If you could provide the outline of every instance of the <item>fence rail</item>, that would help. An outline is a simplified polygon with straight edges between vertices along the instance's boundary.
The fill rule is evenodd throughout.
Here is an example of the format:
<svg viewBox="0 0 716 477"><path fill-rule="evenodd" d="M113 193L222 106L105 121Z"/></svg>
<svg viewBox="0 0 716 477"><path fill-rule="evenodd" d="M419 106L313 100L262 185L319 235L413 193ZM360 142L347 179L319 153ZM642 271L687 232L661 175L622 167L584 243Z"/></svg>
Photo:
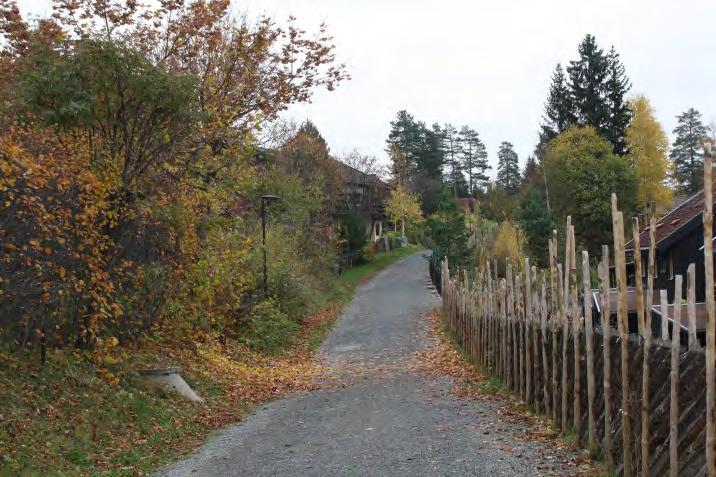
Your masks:
<svg viewBox="0 0 716 477"><path fill-rule="evenodd" d="M675 276L674 304L686 301L685 316L681 316L682 306L673 306L673 336L663 321L660 336L652 337L651 308L657 299L653 290L655 219L650 219L649 262L642 265L639 252L634 256L638 333L629 333L624 228L624 220L613 195L612 206L617 307L610 311L610 252L605 245L598 269L601 310L593 317L589 256L585 250L578 266L573 228L568 217L564 263L559 262L556 231L549 242L550 270L538 271L525 257L516 271L508 264L500 277L497 264L476 271L471 278L465 270L451 274L447 261L431 264L431 277L438 281L443 299L443 316L461 348L481 367L502 379L521 399L549 417L563 433L573 432L578 443L604 459L618 475L705 475L714 476L714 318L712 293L707 293L707 326L705 350L695 338L694 268L690 266L687 276L687 297L682 297L682 276ZM704 243L712 244L711 157L705 155L705 185ZM707 290L713 291L712 249L705 248ZM688 346L683 345L679 331L682 318L689 330ZM659 290L660 310L667 310L667 290ZM635 250L639 250L639 223L634 219ZM608 318L616 310L618 328L613 329ZM647 284L642 283L642 266L647 266ZM582 268L582 283L578 283L577 266Z"/></svg>

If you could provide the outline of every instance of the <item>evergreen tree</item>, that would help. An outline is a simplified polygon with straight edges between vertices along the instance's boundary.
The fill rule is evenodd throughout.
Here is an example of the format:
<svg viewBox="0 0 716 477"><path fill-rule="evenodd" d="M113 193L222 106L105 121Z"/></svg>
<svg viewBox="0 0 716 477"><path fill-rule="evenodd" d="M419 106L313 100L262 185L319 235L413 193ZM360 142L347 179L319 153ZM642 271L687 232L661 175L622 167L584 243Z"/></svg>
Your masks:
<svg viewBox="0 0 716 477"><path fill-rule="evenodd" d="M329 147L328 149L327 143L323 137L315 124L311 120L306 120L300 127L297 132L297 134L302 134L307 135L314 138L321 146L325 148L327 154L329 151Z"/></svg>
<svg viewBox="0 0 716 477"><path fill-rule="evenodd" d="M487 160L487 151L484 143L480 140L478 132L466 126L464 126L460 129L459 138L461 145L461 162L463 170L467 173L468 179L468 190L470 195L475 195L477 189L482 190L485 183L489 180L486 171L491 168Z"/></svg>
<svg viewBox="0 0 716 477"><path fill-rule="evenodd" d="M548 241L551 235L552 223L545 198L537 186L532 185L527 187L525 193L520 202L520 208L519 219L520 225L526 236L531 255L537 265L544 267L548 266L549 262L548 255Z"/></svg>
<svg viewBox="0 0 716 477"><path fill-rule="evenodd" d="M522 190L531 185L538 185L541 180L541 173L538 165L536 159L532 156L528 156L522 175Z"/></svg>
<svg viewBox="0 0 716 477"><path fill-rule="evenodd" d="M510 142L503 141L500 146L498 153L498 170L496 183L508 193L513 194L518 191L521 180L518 162L518 157Z"/></svg>
<svg viewBox="0 0 716 477"><path fill-rule="evenodd" d="M597 45L595 37L588 33L578 47L579 59L570 62L568 69L568 86L571 98L574 118L579 126L593 126L601 136L606 138L612 143L614 153L622 155L626 153L625 132L631 117L631 113L625 97L630 88L630 83L618 55L612 46L608 55Z"/></svg>
<svg viewBox="0 0 716 477"><path fill-rule="evenodd" d="M620 60L619 55L612 46L607 57L608 69L608 78L606 82L607 103L609 108L609 118L602 132L605 137L614 145L614 153L623 155L627 152L626 135L626 130L629 125L632 114L628 102L625 98L631 86L629 81L626 75L624 67Z"/></svg>
<svg viewBox="0 0 716 477"><path fill-rule="evenodd" d="M461 152L461 144L457 129L450 123L444 125L441 131L442 137L443 150L445 154L445 160L450 169L447 173L447 181L450 185L453 191L454 196L457 197L458 193L459 184L464 182L464 178L462 170L462 165L460 160Z"/></svg>
<svg viewBox="0 0 716 477"><path fill-rule="evenodd" d="M442 188L442 172L445 154L443 147L443 138L441 129L436 125L429 129L424 122L415 120L413 116L404 110L398 112L395 120L391 122L391 129L387 142L387 150L392 161L391 172L394 180L412 192L420 193L423 209L426 214L434 211Z"/></svg>
<svg viewBox="0 0 716 477"><path fill-rule="evenodd" d="M602 49L598 47L594 36L587 34L578 47L579 59L572 61L567 69L569 77L569 87L574 102L576 121L581 125L591 125L601 133L606 126L609 118L609 108L605 96L605 85L608 79L608 60Z"/></svg>
<svg viewBox="0 0 716 477"><path fill-rule="evenodd" d="M426 226L435 245L434 250L440 258L447 256L450 265L456 267L465 266L470 263L471 252L468 243L469 234L465 222L465 218L458 204L454 199L452 191L444 186L436 205L436 212L429 216Z"/></svg>
<svg viewBox="0 0 716 477"><path fill-rule="evenodd" d="M391 122L391 130L387 142L389 152L394 160L394 164L392 164L392 172L394 176L400 174L396 168L401 170L403 174L409 174L417 169L418 158L421 148L421 125L405 109L398 112L395 120ZM401 163L396 165L395 160L399 155Z"/></svg>
<svg viewBox="0 0 716 477"><path fill-rule="evenodd" d="M548 97L545 108L540 134L540 144L545 145L552 139L565 130L576 121L571 93L566 83L563 67L558 62L553 73ZM538 150L543 151L543 147L538 146Z"/></svg>
<svg viewBox="0 0 716 477"><path fill-rule="evenodd" d="M701 121L701 113L693 108L691 108L677 117L679 125L672 131L676 136L670 155L674 163L674 178L680 192L692 194L703 188L703 157L701 149L701 141L708 136L709 130Z"/></svg>

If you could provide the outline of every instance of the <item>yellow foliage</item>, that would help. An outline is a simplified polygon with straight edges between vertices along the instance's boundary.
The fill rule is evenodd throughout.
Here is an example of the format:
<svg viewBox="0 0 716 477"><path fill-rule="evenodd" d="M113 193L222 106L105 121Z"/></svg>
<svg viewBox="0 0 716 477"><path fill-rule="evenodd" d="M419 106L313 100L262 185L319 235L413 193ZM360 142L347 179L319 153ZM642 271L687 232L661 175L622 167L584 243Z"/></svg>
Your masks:
<svg viewBox="0 0 716 477"><path fill-rule="evenodd" d="M673 203L673 194L671 189L667 186L666 181L674 168L668 156L669 142L662 126L655 118L653 109L646 96L640 95L635 98L631 104L634 115L631 123L626 132L626 137L630 156L634 164L636 176L636 202L638 208L645 209L653 202L662 210L667 208Z"/></svg>
<svg viewBox="0 0 716 477"><path fill-rule="evenodd" d="M524 252L525 248L525 240L523 235L514 224L508 221L500 223L498 232L492 248L492 256L501 262L510 263L515 270L519 269L520 263L520 254Z"/></svg>
<svg viewBox="0 0 716 477"><path fill-rule="evenodd" d="M407 222L413 224L422 224L425 220L421 208L420 201L417 196L401 186L399 186L392 191L386 205L386 211L393 221L398 222Z"/></svg>

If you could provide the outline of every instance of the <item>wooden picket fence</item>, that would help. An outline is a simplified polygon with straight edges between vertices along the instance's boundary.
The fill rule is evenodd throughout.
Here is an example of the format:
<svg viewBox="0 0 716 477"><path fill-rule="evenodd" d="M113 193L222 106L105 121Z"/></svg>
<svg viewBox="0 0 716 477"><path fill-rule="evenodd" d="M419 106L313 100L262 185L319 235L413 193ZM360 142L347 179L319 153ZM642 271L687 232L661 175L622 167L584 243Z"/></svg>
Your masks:
<svg viewBox="0 0 716 477"><path fill-rule="evenodd" d="M615 330L605 318L610 316L610 249L604 245L598 271L601 317L592 316L592 293L589 255L583 250L579 264L575 250L575 233L568 217L564 263L558 260L557 233L550 240L550 270L540 271L524 258L519 271L506 264L503 276L499 276L497 263L475 272L471 278L465 269L451 275L448 262L442 261L440 273L444 319L459 344L477 365L499 378L526 403L550 418L562 434L573 432L577 442L605 460L610 469L618 475L716 476L714 454L714 355L714 293L707 293L706 350L696 339L694 277L693 264L687 274L686 317L689 333L688 346L682 346L679 332L670 337L666 321L662 321L660 337L652 337L651 306L657 304L653 289L655 258L654 241L655 219L651 218L648 263L642 265L640 253L634 254L636 306L639 333L629 333L624 228L623 217L612 195L613 252L616 278L617 325ZM713 291L712 233L713 222L711 155L705 156L704 227L706 290ZM682 276L675 276L675 303L682 304ZM673 306L673 329L680 330L682 306ZM658 291L661 310L667 309L667 290ZM635 250L640 250L638 221L634 219ZM642 282L643 266L648 267L646 287ZM578 283L577 267L582 268L582 282Z"/></svg>

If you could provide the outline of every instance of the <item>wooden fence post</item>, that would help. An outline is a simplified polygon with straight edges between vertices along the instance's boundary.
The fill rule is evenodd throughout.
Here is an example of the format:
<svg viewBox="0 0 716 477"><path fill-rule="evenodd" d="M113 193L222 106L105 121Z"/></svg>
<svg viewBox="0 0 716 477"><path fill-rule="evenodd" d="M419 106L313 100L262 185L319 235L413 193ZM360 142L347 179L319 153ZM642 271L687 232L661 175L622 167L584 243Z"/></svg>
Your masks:
<svg viewBox="0 0 716 477"><path fill-rule="evenodd" d="M514 331L513 329L515 344L514 370L515 376L516 388L518 396L521 396L523 388L523 382L521 378L520 367L521 350L520 329L520 322L523 311L522 307L521 275L517 272L514 277L515 283L515 308Z"/></svg>
<svg viewBox="0 0 716 477"><path fill-rule="evenodd" d="M587 251L582 251L583 294L583 298L585 329L586 359L587 363L587 398L588 448L591 455L596 455L597 449L597 443L595 417L595 394L596 386L594 372L594 356L593 327L591 301L591 279L589 259L589 255Z"/></svg>
<svg viewBox="0 0 716 477"><path fill-rule="evenodd" d="M606 245L602 245L602 260L600 268L600 286L601 320L603 335L603 380L604 414L605 427L604 436L604 452L609 470L614 470L614 462L612 438L611 431L612 399L611 376L611 327L610 323L611 317L611 289L609 269L609 247Z"/></svg>
<svg viewBox="0 0 716 477"><path fill-rule="evenodd" d="M676 274L674 284L673 323L672 322L671 353L670 394L670 422L669 445L669 451L670 473L671 477L678 477L678 432L679 410L678 402L680 342L682 297L682 276Z"/></svg>
<svg viewBox="0 0 716 477"><path fill-rule="evenodd" d="M696 276L695 273L695 264L691 263L688 267L687 272L687 313L688 335L688 349L692 350L701 348L697 338L696 327L695 287Z"/></svg>
<svg viewBox="0 0 716 477"><path fill-rule="evenodd" d="M506 266L506 272L507 292L508 296L507 303L507 324L506 328L507 346L505 356L505 375L508 385L513 391L515 387L514 378L512 371L513 353L514 343L512 337L514 310L514 292L513 287L514 281L512 271L512 266L508 263Z"/></svg>
<svg viewBox="0 0 716 477"><path fill-rule="evenodd" d="M630 390L629 367L629 353L628 342L629 338L626 270L623 215L617 208L617 195L612 193L612 208L615 256L615 266L617 279L618 299L618 306L617 310L621 347L621 371L622 407L621 411L622 423L623 472L625 477L630 477L632 473L631 428L631 414L629 394Z"/></svg>
<svg viewBox="0 0 716 477"><path fill-rule="evenodd" d="M549 366L546 342L547 336L547 316L548 312L547 303L546 280L544 271L542 275L541 292L541 312L540 319L542 364L542 375L543 397L542 395L545 410L545 414L549 414L551 410L550 394L548 390L548 380Z"/></svg>
<svg viewBox="0 0 716 477"><path fill-rule="evenodd" d="M539 288L537 282L537 267L533 265L531 269L532 272L531 277L532 282L533 310L530 323L530 333L532 337L532 347L531 345L532 356L531 360L532 364L532 382L533 396L532 400L537 411L540 412L541 408L539 397L540 391L538 384L540 369L541 354L538 350L538 345L539 319L541 307L539 300Z"/></svg>
<svg viewBox="0 0 716 477"><path fill-rule="evenodd" d="M557 262L557 233L554 229L552 241L550 239L550 259L551 281L551 315L550 319L552 335L551 346L551 355L552 399L552 419L556 427L558 421L557 405L558 389L557 367L558 363L557 338L557 332L559 312L559 300L558 296L559 284Z"/></svg>
<svg viewBox="0 0 716 477"><path fill-rule="evenodd" d="M580 344L581 324L581 315L579 307L576 261L576 244L574 226L570 226L569 232L570 238L570 250L569 250L571 269L569 272L569 282L572 322L573 349L574 359L574 380L573 389L574 393L573 410L573 421L575 432L575 439L578 445L581 443L581 430L582 426L581 415L581 348Z"/></svg>
<svg viewBox="0 0 716 477"><path fill-rule="evenodd" d="M533 307L532 298L532 285L531 268L529 262L529 258L524 258L525 270L525 315L523 323L523 346L524 356L525 390L524 399L526 403L530 404L532 396L532 386L531 382L532 378L531 365L531 344L529 332L529 328L532 318Z"/></svg>
<svg viewBox="0 0 716 477"><path fill-rule="evenodd" d="M647 275L647 294L646 309L644 317L643 342L642 387L642 412L641 443L642 477L648 477L649 473L650 445L649 447L650 435L650 395L649 391L650 381L650 364L651 348L652 326L652 315L655 269L655 239L656 219L652 206L652 211L649 224L649 247ZM639 237L638 232L634 232L635 240L635 250L640 248Z"/></svg>
<svg viewBox="0 0 716 477"><path fill-rule="evenodd" d="M716 434L716 377L715 373L716 361L716 325L714 309L713 245L713 220L712 169L713 151L707 147L704 156L704 212L703 221L705 273L705 300L707 312L706 342L706 455L708 476L716 477L716 450L715 446Z"/></svg>
<svg viewBox="0 0 716 477"><path fill-rule="evenodd" d="M559 298L560 316L562 328L562 352L561 356L562 360L561 381L561 433L566 434L568 430L568 409L569 405L568 400L568 346L569 328L566 310L566 306L565 302L567 298L564 292L565 275L564 275L561 263L557 265L559 285Z"/></svg>

